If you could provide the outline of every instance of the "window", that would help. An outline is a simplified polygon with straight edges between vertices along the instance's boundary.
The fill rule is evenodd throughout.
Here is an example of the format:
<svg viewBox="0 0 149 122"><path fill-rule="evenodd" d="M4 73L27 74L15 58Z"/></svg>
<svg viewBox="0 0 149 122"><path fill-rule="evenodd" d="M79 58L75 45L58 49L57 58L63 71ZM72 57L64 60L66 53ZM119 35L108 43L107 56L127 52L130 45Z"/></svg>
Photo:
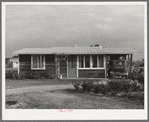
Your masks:
<svg viewBox="0 0 149 122"><path fill-rule="evenodd" d="M90 68L90 55L85 55L85 68Z"/></svg>
<svg viewBox="0 0 149 122"><path fill-rule="evenodd" d="M31 64L32 69L45 69L45 56L43 55L32 55L31 59L31 63L32 65Z"/></svg>
<svg viewBox="0 0 149 122"><path fill-rule="evenodd" d="M92 55L92 66L93 68L97 68L97 55Z"/></svg>
<svg viewBox="0 0 149 122"><path fill-rule="evenodd" d="M83 64L84 60L83 62L84 57L83 59L84 56L82 55L80 56L79 57L79 68L84 68Z"/></svg>
<svg viewBox="0 0 149 122"><path fill-rule="evenodd" d="M68 57L69 63L69 68L75 68L76 66L76 56L70 56Z"/></svg>
<svg viewBox="0 0 149 122"><path fill-rule="evenodd" d="M103 55L99 55L99 67L103 67Z"/></svg>
<svg viewBox="0 0 149 122"><path fill-rule="evenodd" d="M103 55L91 55L93 56L89 55L82 55L80 56L79 57L79 68L104 68L104 62L103 59L104 61Z"/></svg>

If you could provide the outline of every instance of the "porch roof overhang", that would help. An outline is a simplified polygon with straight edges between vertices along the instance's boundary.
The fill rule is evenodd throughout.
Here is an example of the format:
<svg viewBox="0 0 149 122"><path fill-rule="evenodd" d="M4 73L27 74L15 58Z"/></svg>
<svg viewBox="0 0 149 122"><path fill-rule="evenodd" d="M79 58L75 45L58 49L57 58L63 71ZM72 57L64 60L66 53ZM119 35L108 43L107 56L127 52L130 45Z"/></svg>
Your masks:
<svg viewBox="0 0 149 122"><path fill-rule="evenodd" d="M132 48L105 48L101 47L103 48L99 47L52 47L50 48L25 48L14 52L13 54L64 54L68 55L72 54L76 55L76 54L80 55L78 54L127 54L140 53L140 52Z"/></svg>

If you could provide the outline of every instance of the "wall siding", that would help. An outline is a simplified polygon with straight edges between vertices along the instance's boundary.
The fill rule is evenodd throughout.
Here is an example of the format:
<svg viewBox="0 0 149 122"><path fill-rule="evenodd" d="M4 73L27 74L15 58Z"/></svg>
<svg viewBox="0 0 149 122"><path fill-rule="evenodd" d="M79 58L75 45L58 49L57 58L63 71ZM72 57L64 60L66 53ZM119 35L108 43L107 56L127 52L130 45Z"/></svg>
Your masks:
<svg viewBox="0 0 149 122"><path fill-rule="evenodd" d="M105 78L105 69L88 69L84 70L78 70L79 74L79 78Z"/></svg>
<svg viewBox="0 0 149 122"><path fill-rule="evenodd" d="M31 55L19 55L20 68L20 72L22 72L27 76L33 71L37 71L41 73L45 73L47 75L55 75L55 68L54 55L45 55L45 68L47 69L43 70L31 70Z"/></svg>

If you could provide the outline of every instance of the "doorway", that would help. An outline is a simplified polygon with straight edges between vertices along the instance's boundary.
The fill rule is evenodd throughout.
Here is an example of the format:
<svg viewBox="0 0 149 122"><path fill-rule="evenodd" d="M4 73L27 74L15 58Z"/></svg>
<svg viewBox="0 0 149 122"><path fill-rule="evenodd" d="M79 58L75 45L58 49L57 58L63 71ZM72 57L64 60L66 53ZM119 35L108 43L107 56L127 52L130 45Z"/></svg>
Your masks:
<svg viewBox="0 0 149 122"><path fill-rule="evenodd" d="M69 56L68 57L68 78L76 78L77 77L76 72L76 55L71 55Z"/></svg>

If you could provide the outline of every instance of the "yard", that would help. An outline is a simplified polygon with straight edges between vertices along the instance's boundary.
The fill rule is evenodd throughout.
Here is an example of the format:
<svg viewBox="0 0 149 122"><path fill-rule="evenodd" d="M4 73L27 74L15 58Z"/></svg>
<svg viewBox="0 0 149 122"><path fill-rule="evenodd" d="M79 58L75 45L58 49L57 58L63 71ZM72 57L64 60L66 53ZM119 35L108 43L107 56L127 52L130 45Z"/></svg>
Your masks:
<svg viewBox="0 0 149 122"><path fill-rule="evenodd" d="M57 109L143 109L144 107L141 103L137 101L133 101L126 99L118 97L112 97L112 96L97 94L99 95L88 93L89 92L78 91L77 92L71 84L73 80L22 80L16 80L18 81L7 80L6 85L6 109Z"/></svg>

